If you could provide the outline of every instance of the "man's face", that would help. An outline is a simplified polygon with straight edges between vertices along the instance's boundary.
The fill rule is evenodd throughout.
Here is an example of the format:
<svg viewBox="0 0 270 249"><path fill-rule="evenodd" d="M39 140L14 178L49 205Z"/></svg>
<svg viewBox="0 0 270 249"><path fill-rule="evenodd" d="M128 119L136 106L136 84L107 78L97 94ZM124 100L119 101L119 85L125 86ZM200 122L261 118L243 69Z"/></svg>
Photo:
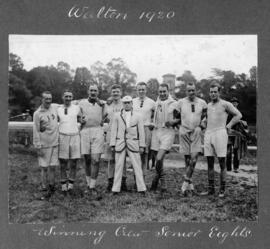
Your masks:
<svg viewBox="0 0 270 249"><path fill-rule="evenodd" d="M70 105L72 100L73 100L73 94L70 92L64 92L63 97L63 101L64 105L69 106Z"/></svg>
<svg viewBox="0 0 270 249"><path fill-rule="evenodd" d="M145 85L138 85L137 89L137 93L140 98L144 98L146 95L146 90L147 92L146 87Z"/></svg>
<svg viewBox="0 0 270 249"><path fill-rule="evenodd" d="M113 100L119 100L120 99L122 94L120 89L118 88L114 89L112 89L111 92L111 96Z"/></svg>
<svg viewBox="0 0 270 249"><path fill-rule="evenodd" d="M123 106L125 111L130 111L132 108L132 101L128 102L123 102Z"/></svg>
<svg viewBox="0 0 270 249"><path fill-rule="evenodd" d="M94 99L96 99L98 96L99 91L98 93L98 87L95 85L91 86L89 88L88 94L89 92L89 98Z"/></svg>
<svg viewBox="0 0 270 249"><path fill-rule="evenodd" d="M42 96L42 103L44 107L44 108L48 109L50 106L52 102L52 96L53 95L49 94L44 93Z"/></svg>
<svg viewBox="0 0 270 249"><path fill-rule="evenodd" d="M195 90L195 86L193 85L188 85L186 89L186 93L189 99L193 100L195 97L196 91Z"/></svg>
<svg viewBox="0 0 270 249"><path fill-rule="evenodd" d="M165 87L159 87L159 96L160 100L164 101L165 100L168 98L169 94L168 89Z"/></svg>
<svg viewBox="0 0 270 249"><path fill-rule="evenodd" d="M215 102L219 99L220 93L218 89L218 87L212 87L214 88L210 88L210 95L211 101Z"/></svg>

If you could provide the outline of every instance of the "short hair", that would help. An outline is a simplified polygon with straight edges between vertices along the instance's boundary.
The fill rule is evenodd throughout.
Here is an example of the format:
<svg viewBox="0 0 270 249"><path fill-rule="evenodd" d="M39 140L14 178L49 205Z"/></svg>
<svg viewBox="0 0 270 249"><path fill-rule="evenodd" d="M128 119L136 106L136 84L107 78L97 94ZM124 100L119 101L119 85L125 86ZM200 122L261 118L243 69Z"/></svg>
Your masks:
<svg viewBox="0 0 270 249"><path fill-rule="evenodd" d="M89 89L91 88L89 87L96 86L99 90L99 87L97 83L91 83L88 88Z"/></svg>
<svg viewBox="0 0 270 249"><path fill-rule="evenodd" d="M214 88L217 87L219 92L221 90L221 86L217 81L213 81L212 83L211 81L210 88Z"/></svg>
<svg viewBox="0 0 270 249"><path fill-rule="evenodd" d="M164 83L162 83L158 86L161 87L166 87L169 92L169 88L168 84Z"/></svg>
<svg viewBox="0 0 270 249"><path fill-rule="evenodd" d="M137 84L137 88L139 86L143 86L147 87L147 84L144 82L140 82Z"/></svg>
<svg viewBox="0 0 270 249"><path fill-rule="evenodd" d="M191 86L197 87L196 86L194 82L189 82L186 84L186 87Z"/></svg>
<svg viewBox="0 0 270 249"><path fill-rule="evenodd" d="M65 90L64 88L63 94L64 96L64 93L69 92L73 94L72 90L70 88L66 88Z"/></svg>
<svg viewBox="0 0 270 249"><path fill-rule="evenodd" d="M47 91L43 91L41 94L41 97L43 97L43 94L48 94L52 95L52 93L50 91L46 90Z"/></svg>
<svg viewBox="0 0 270 249"><path fill-rule="evenodd" d="M121 85L117 84L113 84L111 88L111 91L115 89L120 89L122 92L122 89Z"/></svg>

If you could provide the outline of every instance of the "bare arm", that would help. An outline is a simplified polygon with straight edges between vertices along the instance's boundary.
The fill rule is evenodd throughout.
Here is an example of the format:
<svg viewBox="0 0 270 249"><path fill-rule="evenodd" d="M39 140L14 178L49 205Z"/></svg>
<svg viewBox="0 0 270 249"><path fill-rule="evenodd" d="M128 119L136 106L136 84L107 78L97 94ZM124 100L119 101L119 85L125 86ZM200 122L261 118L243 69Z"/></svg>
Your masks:
<svg viewBox="0 0 270 249"><path fill-rule="evenodd" d="M206 129L207 121L207 107L202 110L201 121L199 126L202 130L205 129Z"/></svg>
<svg viewBox="0 0 270 249"><path fill-rule="evenodd" d="M40 120L38 115L35 111L33 119L34 122L33 125L33 144L35 148L41 148L40 133Z"/></svg>
<svg viewBox="0 0 270 249"><path fill-rule="evenodd" d="M238 109L234 107L231 103L228 103L226 111L231 114L232 116L233 114L233 117L229 123L227 124L226 128L231 129L232 126L239 122L242 117L242 115Z"/></svg>

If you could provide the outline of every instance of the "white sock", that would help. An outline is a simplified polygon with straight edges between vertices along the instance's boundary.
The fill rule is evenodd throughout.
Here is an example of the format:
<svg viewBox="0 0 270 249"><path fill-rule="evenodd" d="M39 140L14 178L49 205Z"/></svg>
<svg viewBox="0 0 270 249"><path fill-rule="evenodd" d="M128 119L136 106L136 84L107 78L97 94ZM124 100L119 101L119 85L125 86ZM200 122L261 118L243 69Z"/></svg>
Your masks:
<svg viewBox="0 0 270 249"><path fill-rule="evenodd" d="M66 184L62 184L62 191L67 191L67 184L65 183Z"/></svg>
<svg viewBox="0 0 270 249"><path fill-rule="evenodd" d="M186 181L184 181L181 188L182 192L184 192L188 189L189 183Z"/></svg>
<svg viewBox="0 0 270 249"><path fill-rule="evenodd" d="M73 183L68 183L68 189L73 189Z"/></svg>
<svg viewBox="0 0 270 249"><path fill-rule="evenodd" d="M189 186L190 190L194 191L194 187L193 183L190 183Z"/></svg>
<svg viewBox="0 0 270 249"><path fill-rule="evenodd" d="M90 178L91 180L90 176L86 176L87 187L88 185L90 188Z"/></svg>
<svg viewBox="0 0 270 249"><path fill-rule="evenodd" d="M96 183L96 179L92 179L91 177L90 182L90 188L95 188Z"/></svg>

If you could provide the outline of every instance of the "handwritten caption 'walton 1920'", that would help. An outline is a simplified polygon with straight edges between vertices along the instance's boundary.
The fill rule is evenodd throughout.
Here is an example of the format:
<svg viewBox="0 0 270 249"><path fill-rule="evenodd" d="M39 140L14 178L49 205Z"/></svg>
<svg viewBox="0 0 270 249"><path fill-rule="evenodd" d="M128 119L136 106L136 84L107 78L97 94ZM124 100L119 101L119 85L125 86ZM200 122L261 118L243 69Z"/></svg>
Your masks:
<svg viewBox="0 0 270 249"><path fill-rule="evenodd" d="M246 239L252 236L251 230L245 226L244 227L240 226L235 227L229 231L225 231L225 230L217 226L212 226L209 230L205 231L197 229L186 231L181 230L177 231L169 226L163 226L154 230L133 230L130 226L126 225L121 225L114 230L113 235L117 238L143 239L146 235L149 239L149 236L151 236L155 239L161 240L174 239L190 239L201 238L207 236L208 239L215 241L220 244L222 244L227 240L234 238L235 239ZM105 230L79 231L67 231L64 226L60 227L54 226L49 227L51 228L45 229L46 228L32 229L38 236L45 237L85 237L89 238L89 243L95 245L100 244L101 242L109 232Z"/></svg>
<svg viewBox="0 0 270 249"><path fill-rule="evenodd" d="M115 8L111 6L103 6L100 8L96 10L91 9L89 6L80 6L74 5L68 12L68 17L72 19L95 19L116 20L121 20L126 21L129 17L129 16L127 12L121 12ZM159 10L155 11L142 11L137 14L137 18L140 20L145 21L150 23L151 22L157 20L169 20L175 17L175 12L173 11L164 11Z"/></svg>

